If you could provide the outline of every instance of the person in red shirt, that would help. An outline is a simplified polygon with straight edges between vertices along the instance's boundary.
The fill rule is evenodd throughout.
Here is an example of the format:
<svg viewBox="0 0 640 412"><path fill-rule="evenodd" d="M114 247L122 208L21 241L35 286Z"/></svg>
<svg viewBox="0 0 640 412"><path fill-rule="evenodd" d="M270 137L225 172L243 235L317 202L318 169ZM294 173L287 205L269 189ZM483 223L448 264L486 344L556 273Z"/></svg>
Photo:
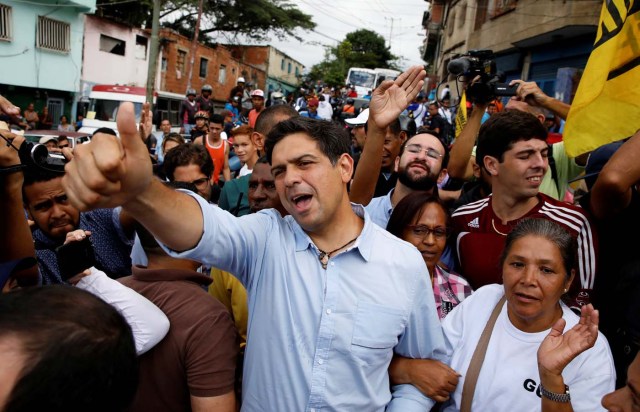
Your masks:
<svg viewBox="0 0 640 412"><path fill-rule="evenodd" d="M506 237L520 220L531 217L550 219L562 225L578 240L579 270L566 296L566 303L574 308L590 303L596 273L597 235L591 216L582 208L555 199L538 191L549 165L549 149L546 141L547 131L539 120L530 113L513 110L494 114L482 125L478 137L476 161L490 176L492 195L460 207L452 213L453 236L449 239L454 240L459 262L459 271L475 289L487 284L501 282L499 267L500 256L503 251Z"/></svg>
<svg viewBox="0 0 640 412"><path fill-rule="evenodd" d="M256 89L251 92L251 96L253 108L249 113L248 118L250 127L254 128L257 117L264 108L264 92L260 89Z"/></svg>

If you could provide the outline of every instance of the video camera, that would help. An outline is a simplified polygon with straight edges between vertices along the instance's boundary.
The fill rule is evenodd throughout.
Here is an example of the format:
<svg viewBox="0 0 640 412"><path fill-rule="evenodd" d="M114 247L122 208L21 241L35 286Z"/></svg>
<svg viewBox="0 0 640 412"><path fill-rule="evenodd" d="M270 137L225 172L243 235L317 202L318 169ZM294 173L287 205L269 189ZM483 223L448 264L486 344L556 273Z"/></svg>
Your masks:
<svg viewBox="0 0 640 412"><path fill-rule="evenodd" d="M466 93L469 100L480 103L486 103L494 99L499 96L516 96L517 85L511 86L505 83L505 76L496 70L495 56L492 50L470 50L466 53L458 56L449 62L447 68L449 73L457 76L455 77L464 76L469 83L477 76L481 77L479 81L471 84L467 87Z"/></svg>
<svg viewBox="0 0 640 412"><path fill-rule="evenodd" d="M67 161L62 153L53 153L49 152L46 146L41 144L35 144L31 142L25 141L18 150L19 157L22 164L28 167L33 165L46 170L57 172L64 172L64 168Z"/></svg>
<svg viewBox="0 0 640 412"><path fill-rule="evenodd" d="M64 168L67 162L67 160L62 153L51 153L45 145L30 142L25 140L19 147L15 147L13 138L7 137L0 133L0 138L5 141L7 146L17 151L22 167L36 167L55 172L64 172Z"/></svg>

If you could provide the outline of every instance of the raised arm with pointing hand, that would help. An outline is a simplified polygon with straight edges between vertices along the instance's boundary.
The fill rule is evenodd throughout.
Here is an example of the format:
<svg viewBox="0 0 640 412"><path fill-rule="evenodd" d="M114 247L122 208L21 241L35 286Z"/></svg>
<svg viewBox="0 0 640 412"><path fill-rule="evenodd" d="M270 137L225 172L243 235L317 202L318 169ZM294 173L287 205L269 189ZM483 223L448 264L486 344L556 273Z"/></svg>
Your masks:
<svg viewBox="0 0 640 412"><path fill-rule="evenodd" d="M94 136L90 143L77 146L74 150L74 158L67 164L63 184L67 195L72 204L81 210L121 206L172 249L185 250L195 245L202 234L202 214L196 201L189 196L167 188L158 180L153 178L152 167L147 148L141 138L136 123L133 103L122 103L118 114L117 123L120 139L111 135L99 133Z"/></svg>

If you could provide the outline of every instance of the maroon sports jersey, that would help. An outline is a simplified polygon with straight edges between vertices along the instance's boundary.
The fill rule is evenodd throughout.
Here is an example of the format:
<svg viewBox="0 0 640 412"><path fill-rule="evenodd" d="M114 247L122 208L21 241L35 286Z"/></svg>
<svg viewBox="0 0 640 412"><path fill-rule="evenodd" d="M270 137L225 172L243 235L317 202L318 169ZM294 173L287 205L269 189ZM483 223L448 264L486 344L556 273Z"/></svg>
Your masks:
<svg viewBox="0 0 640 412"><path fill-rule="evenodd" d="M474 290L487 284L502 283L500 263L500 256L504 248L506 236L521 219L533 217L551 219L566 228L578 240L578 271L571 286L568 304L573 307L581 306L590 302L590 294L594 284L596 268L597 237L590 218L584 209L555 199L539 192L537 205L525 215L504 225L492 210L492 196L487 197L460 207L452 215L453 236L461 275L467 279Z"/></svg>

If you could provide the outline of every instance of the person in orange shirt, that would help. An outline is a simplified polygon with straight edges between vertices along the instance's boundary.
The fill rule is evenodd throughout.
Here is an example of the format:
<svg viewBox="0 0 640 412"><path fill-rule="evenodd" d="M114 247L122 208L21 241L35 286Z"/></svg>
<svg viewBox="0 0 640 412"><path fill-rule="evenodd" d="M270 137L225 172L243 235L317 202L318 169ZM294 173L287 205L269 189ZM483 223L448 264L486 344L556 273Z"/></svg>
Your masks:
<svg viewBox="0 0 640 412"><path fill-rule="evenodd" d="M260 89L256 89L251 92L251 96L253 108L249 113L248 117L249 121L249 127L254 128L257 117L264 108L264 92Z"/></svg>

